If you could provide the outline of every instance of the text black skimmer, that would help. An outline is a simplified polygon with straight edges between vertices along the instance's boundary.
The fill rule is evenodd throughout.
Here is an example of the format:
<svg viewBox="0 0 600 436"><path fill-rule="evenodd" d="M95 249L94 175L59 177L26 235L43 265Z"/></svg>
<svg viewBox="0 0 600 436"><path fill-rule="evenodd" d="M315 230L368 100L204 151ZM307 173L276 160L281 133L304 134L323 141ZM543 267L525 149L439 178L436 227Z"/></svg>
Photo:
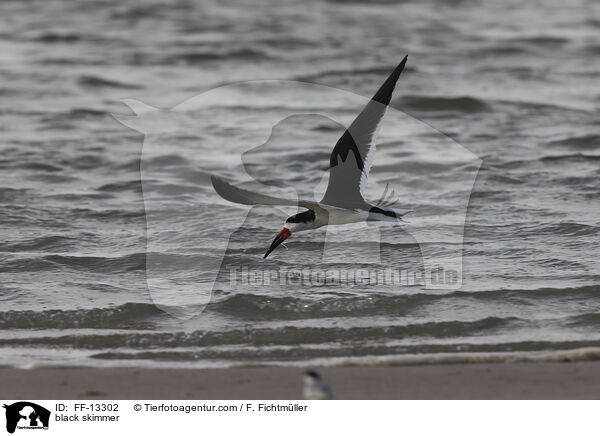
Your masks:
<svg viewBox="0 0 600 436"><path fill-rule="evenodd" d="M367 221L379 221L398 222L402 221L402 216L412 210L393 209L383 202L387 190L387 186L379 204L371 204L364 199L363 190L370 168L376 147L375 140L376 131L390 102L394 88L407 60L407 55L392 72L384 83L336 143L330 156L329 181L325 194L320 202L305 200L289 200L261 194L238 188L215 176L211 178L215 191L226 200L240 204L257 205L298 206L307 210L289 217L263 257L265 258L278 246L294 233L318 228L328 225L339 225Z"/></svg>

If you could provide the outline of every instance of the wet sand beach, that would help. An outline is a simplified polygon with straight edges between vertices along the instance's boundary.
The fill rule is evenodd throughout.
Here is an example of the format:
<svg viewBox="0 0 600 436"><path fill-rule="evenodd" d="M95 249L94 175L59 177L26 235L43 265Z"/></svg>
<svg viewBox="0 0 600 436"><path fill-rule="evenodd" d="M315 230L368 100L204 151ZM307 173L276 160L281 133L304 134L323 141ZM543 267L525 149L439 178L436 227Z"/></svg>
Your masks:
<svg viewBox="0 0 600 436"><path fill-rule="evenodd" d="M368 367L326 367L316 369L333 388L336 399L600 399L600 361L577 362L503 363ZM3 397L13 399L90 399L229 400L238 399L301 400L301 375L304 369L295 367L257 367L252 368L206 369L65 368L27 369L0 368Z"/></svg>

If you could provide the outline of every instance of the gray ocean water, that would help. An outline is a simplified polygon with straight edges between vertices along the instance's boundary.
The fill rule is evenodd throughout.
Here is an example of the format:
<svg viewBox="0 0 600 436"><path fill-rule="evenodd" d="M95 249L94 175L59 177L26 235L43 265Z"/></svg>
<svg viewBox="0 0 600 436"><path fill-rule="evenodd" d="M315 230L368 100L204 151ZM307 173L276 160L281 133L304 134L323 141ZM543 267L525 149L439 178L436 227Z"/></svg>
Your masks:
<svg viewBox="0 0 600 436"><path fill-rule="evenodd" d="M600 4L591 0L567 2L405 1L273 1L134 2L50 0L0 3L0 365L112 365L217 367L246 364L328 364L525 358L570 359L600 357L600 193ZM369 97L406 53L410 59L390 105L453 139L482 160L468 205L463 251L462 288L448 291L427 289L421 285L384 287L316 285L215 287L206 309L189 319L177 318L157 307L146 282L147 222L140 171L140 158L145 136L121 124L112 114L133 115L120 99L137 99L164 110L218 86L242 81L272 79L318 83ZM149 163L176 176L150 184L157 207L167 209L172 202L191 212L172 228L172 237L153 241L153 255L168 256L175 245L211 254L211 244L188 237L184 229L211 227L211 233L237 234L228 256L235 265L256 267L286 215L271 208L253 208L247 227L241 230L216 212L193 213L194 202L214 198L208 166L202 167L188 150L219 150L232 131L248 129L274 109L261 103L278 100L277 89L266 87L261 99L250 98L215 110L191 133L171 136L165 150ZM374 182L395 182L400 206L416 210L408 225L425 226L429 216L453 213L442 200L455 194L453 184L440 186L440 198L415 195L419 188L436 182L431 173L460 174L461 168L445 168L431 156L425 162L419 154L421 139L399 126L384 128L372 175ZM273 132L276 148L246 156L247 168L260 181L261 165L269 167L269 180L285 185L319 182L340 129L323 119L308 117L281 123ZM292 239L267 260L274 267L309 261L323 248L309 235ZM409 264L424 247L403 240L390 225L382 250ZM316 112L331 109L331 101L317 101L298 92L296 99ZM248 172L234 166L220 174L235 182L248 181ZM178 288L164 289L164 299L177 298ZM350 121L354 111L336 107ZM444 242L433 240L430 246L443 250ZM310 144L300 154L298 144Z"/></svg>

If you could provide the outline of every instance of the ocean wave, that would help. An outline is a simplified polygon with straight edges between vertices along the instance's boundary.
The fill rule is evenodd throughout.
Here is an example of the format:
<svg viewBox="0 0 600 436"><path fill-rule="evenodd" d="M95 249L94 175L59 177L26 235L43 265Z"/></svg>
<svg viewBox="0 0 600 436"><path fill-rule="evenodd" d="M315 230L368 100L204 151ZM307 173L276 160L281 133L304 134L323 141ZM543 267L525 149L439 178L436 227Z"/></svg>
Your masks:
<svg viewBox="0 0 600 436"><path fill-rule="evenodd" d="M245 47L246 48L228 49L224 49L220 50L213 48L200 51L191 51L172 54L162 59L162 63L169 64L173 64L182 63L191 65L204 63L208 61L231 60L239 59L240 60L251 60L268 59L270 56L267 51L255 48Z"/></svg>
<svg viewBox="0 0 600 436"><path fill-rule="evenodd" d="M569 326L580 326L580 327L596 329L600 323L600 313L593 312L591 313L585 313L573 316L568 319L565 324Z"/></svg>
<svg viewBox="0 0 600 436"><path fill-rule="evenodd" d="M0 339L0 345L43 346L58 346L88 349L121 348L199 347L233 345L266 346L299 346L305 344L337 343L347 341L357 341L356 346L365 341L374 341L399 339L410 337L448 338L478 334L486 330L500 328L520 320L513 318L504 318L489 317L474 321L451 321L417 324L370 327L331 328L305 327L258 328L236 329L220 332L205 331L183 332L89 334L71 334L60 336L23 337ZM100 322L106 323L103 318ZM93 325L93 319L89 325Z"/></svg>
<svg viewBox="0 0 600 436"><path fill-rule="evenodd" d="M575 136L571 136L558 140L553 140L548 143L549 146L558 147L562 147L578 149L600 149L600 135L592 134L587 135Z"/></svg>
<svg viewBox="0 0 600 436"><path fill-rule="evenodd" d="M38 162L32 161L34 162L15 162L7 163L5 167L10 168L18 169L29 170L37 172L39 171L44 172L58 172L63 171L63 168L46 162Z"/></svg>
<svg viewBox="0 0 600 436"><path fill-rule="evenodd" d="M321 364L327 366L384 366L407 365L440 364L471 364L494 363L537 362L568 362L600 360L600 349L598 345L578 347L581 343L574 343L572 348L561 349L557 350L552 349L556 344L546 344L549 349L531 351L505 352L465 352L451 353L447 352L437 353L422 353L410 355L364 356L354 358L348 357L322 362ZM297 362L305 367L308 362Z"/></svg>
<svg viewBox="0 0 600 436"><path fill-rule="evenodd" d="M529 159L524 159L510 160L493 164L487 164L490 168L501 169L522 169L530 167L539 162L548 164L549 163L560 163L571 160L578 161L592 161L599 160L600 156L581 153L568 153L570 154L552 155L541 155L537 157Z"/></svg>
<svg viewBox="0 0 600 436"><path fill-rule="evenodd" d="M571 154L559 155L543 156L538 158L539 161L544 162L562 161L571 160L600 160L600 155L592 155L580 153L575 153Z"/></svg>
<svg viewBox="0 0 600 436"><path fill-rule="evenodd" d="M532 45L537 47L558 48L568 43L569 43L570 39L565 37L558 36L540 35L534 36L527 36L517 37L505 39L505 41L512 43L519 44L523 44Z"/></svg>
<svg viewBox="0 0 600 436"><path fill-rule="evenodd" d="M403 315L410 306L418 304L420 299L409 296L388 296L384 295L360 297L348 296L342 298L334 297L315 299L292 297L274 297L251 294L236 294L211 303L207 309L228 315L250 320L273 319L294 319L311 318L316 316L337 317L351 316L359 313L364 316L383 315Z"/></svg>
<svg viewBox="0 0 600 436"><path fill-rule="evenodd" d="M327 78L331 76L336 77L344 77L348 76L353 77L363 75L387 75L393 67L392 65L386 65L384 66L374 66L359 68L333 69L326 69L309 74L300 75L292 78L292 80L305 81L319 81ZM406 66L404 71L409 72L414 72L419 70L414 66Z"/></svg>
<svg viewBox="0 0 600 436"><path fill-rule="evenodd" d="M191 162L184 157L178 154L167 154L163 155L143 159L143 165L145 169L155 168L154 169L171 167L190 166Z"/></svg>
<svg viewBox="0 0 600 436"><path fill-rule="evenodd" d="M280 297L251 294L222 295L222 291L216 291L212 302L204 309L207 314L216 313L244 321L281 320L365 316L404 316L407 312L442 301L452 304L469 300L478 300L483 303L492 304L496 301L506 302L515 299L521 304L536 305L540 301L545 301L556 298L583 299L596 298L600 290L600 286L584 286L575 288L511 289L470 292L460 291L445 293L420 293L400 295L385 295L381 294L332 296L315 299L298 297ZM83 325L89 328L123 328L119 317L137 319L162 313L155 305L143 303L128 303L112 308L84 309L64 311L54 310L37 312L33 311L16 311L0 312L0 328L7 329L27 328L32 329L54 328L59 329L76 328ZM469 323L457 322L415 324L411 326L392 327L400 334L414 334L430 332L436 336L436 330L440 329L442 335L496 327L519 321L514 318L496 318L492 317ZM231 333L231 337L246 335L238 331ZM230 333L224 333L221 339L229 337ZM576 318L565 321L568 323L575 322ZM112 323L113 316L117 316L117 321ZM382 332L376 329L372 331L378 334ZM102 259L93 262L103 263ZM119 262L119 258L112 261Z"/></svg>
<svg viewBox="0 0 600 436"><path fill-rule="evenodd" d="M136 329L151 328L151 323L147 319L164 313L154 305L142 303L128 303L114 308L106 308L71 310L51 310L38 312L33 310L0 312L0 329L6 330L19 329L30 329L34 330L51 329L74 329L83 328L106 329Z"/></svg>
<svg viewBox="0 0 600 436"><path fill-rule="evenodd" d="M401 97L396 102L396 107L409 110L416 111L434 112L439 111L447 111L467 113L472 113L490 110L488 104L481 100L476 98L467 96L453 97L408 95Z"/></svg>
<svg viewBox="0 0 600 436"><path fill-rule="evenodd" d="M534 226L525 227L521 228L518 232L519 235L552 235L575 236L586 236L595 235L600 232L600 227L587 224L572 222L557 222L559 223L532 225Z"/></svg>
<svg viewBox="0 0 600 436"><path fill-rule="evenodd" d="M583 286L572 288L512 289L481 291L457 291L441 293L418 293L398 295L380 294L335 296L318 298L284 297L267 296L254 294L237 294L214 298L206 310L217 312L238 318L251 320L274 319L298 319L316 317L331 317L392 315L401 316L410 310L441 301L447 301L449 305L454 300L468 299L491 303L497 300L503 301L518 298L521 303L528 301L532 304L539 300L559 297L580 298L596 297L600 291L600 286Z"/></svg>
<svg viewBox="0 0 600 436"><path fill-rule="evenodd" d="M130 180L128 181L116 182L103 185L97 188L99 191L116 192L130 191L137 192L142 192L142 184L140 180Z"/></svg>
<svg viewBox="0 0 600 436"><path fill-rule="evenodd" d="M62 33L50 32L46 32L30 38L30 40L39 42L50 43L74 43L79 41L83 38L81 34L73 33Z"/></svg>
<svg viewBox="0 0 600 436"><path fill-rule="evenodd" d="M80 86L94 88L99 88L103 87L125 89L140 89L144 87L137 85L114 80L107 79L92 75L84 75L79 78L77 82Z"/></svg>
<svg viewBox="0 0 600 436"><path fill-rule="evenodd" d="M80 256L74 256L53 254L40 257L34 257L22 258L6 261L0 267L0 272L24 272L58 270L66 268L81 271L88 271L96 273L110 273L114 274L122 272L145 271L146 263L146 253L135 253L127 255L116 257Z"/></svg>
<svg viewBox="0 0 600 436"><path fill-rule="evenodd" d="M137 220L140 219L145 220L146 215L144 209L140 207L138 210L115 209L97 210L92 209L80 208L71 209L65 213L74 218L80 218L97 220L109 222L119 220L125 220L129 223L141 222Z"/></svg>
<svg viewBox="0 0 600 436"><path fill-rule="evenodd" d="M0 251L9 252L18 252L35 251L52 250L56 251L65 250L78 245L81 241L80 239L61 235L48 235L39 237L26 239L16 242L5 243L7 242L0 243Z"/></svg>
<svg viewBox="0 0 600 436"><path fill-rule="evenodd" d="M163 350L133 351L111 351L92 354L90 358L106 360L143 360L181 362L197 362L218 361L226 366L257 366L284 363L288 365L308 366L311 361L319 361L318 365L331 366L385 366L435 364L459 364L533 362L563 362L600 360L600 349L598 341L575 341L557 344L546 342L497 344L493 346L461 344L441 345L425 345L421 347L388 347L381 345L342 347L314 348L252 347L241 349Z"/></svg>
<svg viewBox="0 0 600 436"><path fill-rule="evenodd" d="M31 192L31 190L23 188L0 187L0 201L5 203L24 199L22 198L27 198L27 194Z"/></svg>

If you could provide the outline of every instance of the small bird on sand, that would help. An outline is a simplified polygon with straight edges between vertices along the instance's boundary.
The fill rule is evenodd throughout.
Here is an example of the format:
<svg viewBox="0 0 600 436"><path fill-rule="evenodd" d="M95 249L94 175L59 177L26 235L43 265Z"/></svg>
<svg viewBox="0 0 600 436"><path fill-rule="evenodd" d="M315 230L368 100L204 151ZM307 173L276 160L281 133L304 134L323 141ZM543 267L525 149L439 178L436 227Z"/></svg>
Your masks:
<svg viewBox="0 0 600 436"><path fill-rule="evenodd" d="M322 380L320 376L315 370L310 370L305 372L303 378L304 385L303 386L303 393L304 399L309 400L328 400L333 399L333 393L330 387Z"/></svg>

